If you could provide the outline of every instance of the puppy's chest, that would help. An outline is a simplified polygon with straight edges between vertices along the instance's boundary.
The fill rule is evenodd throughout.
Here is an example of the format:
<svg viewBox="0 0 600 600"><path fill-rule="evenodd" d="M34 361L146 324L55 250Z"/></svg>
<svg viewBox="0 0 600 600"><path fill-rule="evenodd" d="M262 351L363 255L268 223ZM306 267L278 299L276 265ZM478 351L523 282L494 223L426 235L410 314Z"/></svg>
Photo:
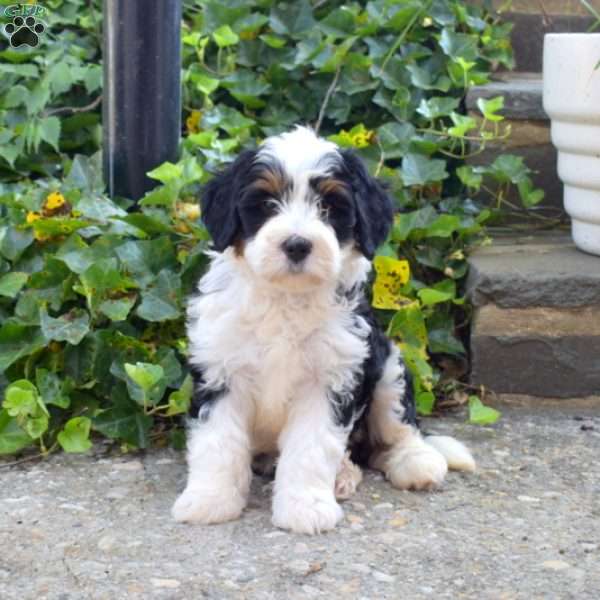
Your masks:
<svg viewBox="0 0 600 600"><path fill-rule="evenodd" d="M246 356L251 357L248 365L248 374L252 379L257 392L264 396L279 395L287 398L293 390L305 382L322 378L328 367L322 362L316 361L315 357L323 352L324 325L317 326L309 322L303 322L301 313L293 315L286 311L273 311L260 322L249 328L244 338L248 346Z"/></svg>
<svg viewBox="0 0 600 600"><path fill-rule="evenodd" d="M254 444L261 451L270 451L276 443L277 437L287 422L289 413L296 403L302 403L309 394L322 393L323 402L327 402L327 391L346 371L348 379L364 358L363 346L356 334L348 328L348 321L338 309L329 311L320 319L315 319L314 315L299 311L273 311L242 335L246 348L244 354L249 360L242 372L248 386L254 407Z"/></svg>

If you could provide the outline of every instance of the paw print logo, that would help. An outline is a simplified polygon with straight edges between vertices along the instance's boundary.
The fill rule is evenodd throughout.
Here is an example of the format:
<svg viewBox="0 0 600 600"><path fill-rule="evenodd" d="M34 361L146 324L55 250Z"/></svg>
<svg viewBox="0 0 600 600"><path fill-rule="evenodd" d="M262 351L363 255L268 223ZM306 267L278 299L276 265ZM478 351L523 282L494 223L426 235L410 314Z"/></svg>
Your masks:
<svg viewBox="0 0 600 600"><path fill-rule="evenodd" d="M11 46L15 48L25 45L32 47L36 47L39 43L39 36L45 32L45 25L32 16L25 17L17 16L13 18L12 23L7 24L3 29L9 38Z"/></svg>

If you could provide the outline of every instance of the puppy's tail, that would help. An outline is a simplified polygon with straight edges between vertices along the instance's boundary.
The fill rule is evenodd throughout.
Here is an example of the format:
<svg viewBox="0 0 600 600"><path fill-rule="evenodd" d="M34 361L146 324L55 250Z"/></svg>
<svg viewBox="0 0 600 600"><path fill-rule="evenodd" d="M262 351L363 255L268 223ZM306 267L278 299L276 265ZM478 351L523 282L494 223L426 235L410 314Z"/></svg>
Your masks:
<svg viewBox="0 0 600 600"><path fill-rule="evenodd" d="M435 449L446 459L449 469L471 472L476 471L476 463L469 449L462 443L454 438L447 436L430 435L423 438L427 444Z"/></svg>

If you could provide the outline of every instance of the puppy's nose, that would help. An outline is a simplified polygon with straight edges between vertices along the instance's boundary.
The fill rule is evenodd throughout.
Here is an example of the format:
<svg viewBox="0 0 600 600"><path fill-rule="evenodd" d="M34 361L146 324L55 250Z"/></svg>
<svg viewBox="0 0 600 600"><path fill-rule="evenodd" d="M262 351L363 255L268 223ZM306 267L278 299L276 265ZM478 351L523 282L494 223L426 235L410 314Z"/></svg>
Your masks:
<svg viewBox="0 0 600 600"><path fill-rule="evenodd" d="M282 250L292 263L299 263L306 258L311 251L313 245L311 241L305 238L298 236L292 236L284 241L281 246Z"/></svg>

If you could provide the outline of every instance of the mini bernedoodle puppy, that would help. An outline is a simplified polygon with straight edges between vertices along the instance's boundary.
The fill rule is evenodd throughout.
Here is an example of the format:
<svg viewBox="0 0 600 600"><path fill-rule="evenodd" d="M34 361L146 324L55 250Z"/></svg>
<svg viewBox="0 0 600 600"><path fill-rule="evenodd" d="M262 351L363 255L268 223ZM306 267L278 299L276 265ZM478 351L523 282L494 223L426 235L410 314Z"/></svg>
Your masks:
<svg viewBox="0 0 600 600"><path fill-rule="evenodd" d="M440 486L449 468L472 471L476 464L466 447L451 437L423 437L418 430L411 381L399 351L379 329L364 292L375 249L385 240L394 218L391 200L355 154L315 135L311 129L301 127L267 140L256 150L247 151L208 184L202 198L202 218L215 243L210 266L188 308L189 359L194 382L187 456L189 470L187 486L171 510L177 521L216 523L239 518L247 502L255 457L277 456L272 512L274 525L297 532L315 533L333 529L344 515L338 501L351 495L362 477L356 462L381 470L396 488L422 490Z"/></svg>

